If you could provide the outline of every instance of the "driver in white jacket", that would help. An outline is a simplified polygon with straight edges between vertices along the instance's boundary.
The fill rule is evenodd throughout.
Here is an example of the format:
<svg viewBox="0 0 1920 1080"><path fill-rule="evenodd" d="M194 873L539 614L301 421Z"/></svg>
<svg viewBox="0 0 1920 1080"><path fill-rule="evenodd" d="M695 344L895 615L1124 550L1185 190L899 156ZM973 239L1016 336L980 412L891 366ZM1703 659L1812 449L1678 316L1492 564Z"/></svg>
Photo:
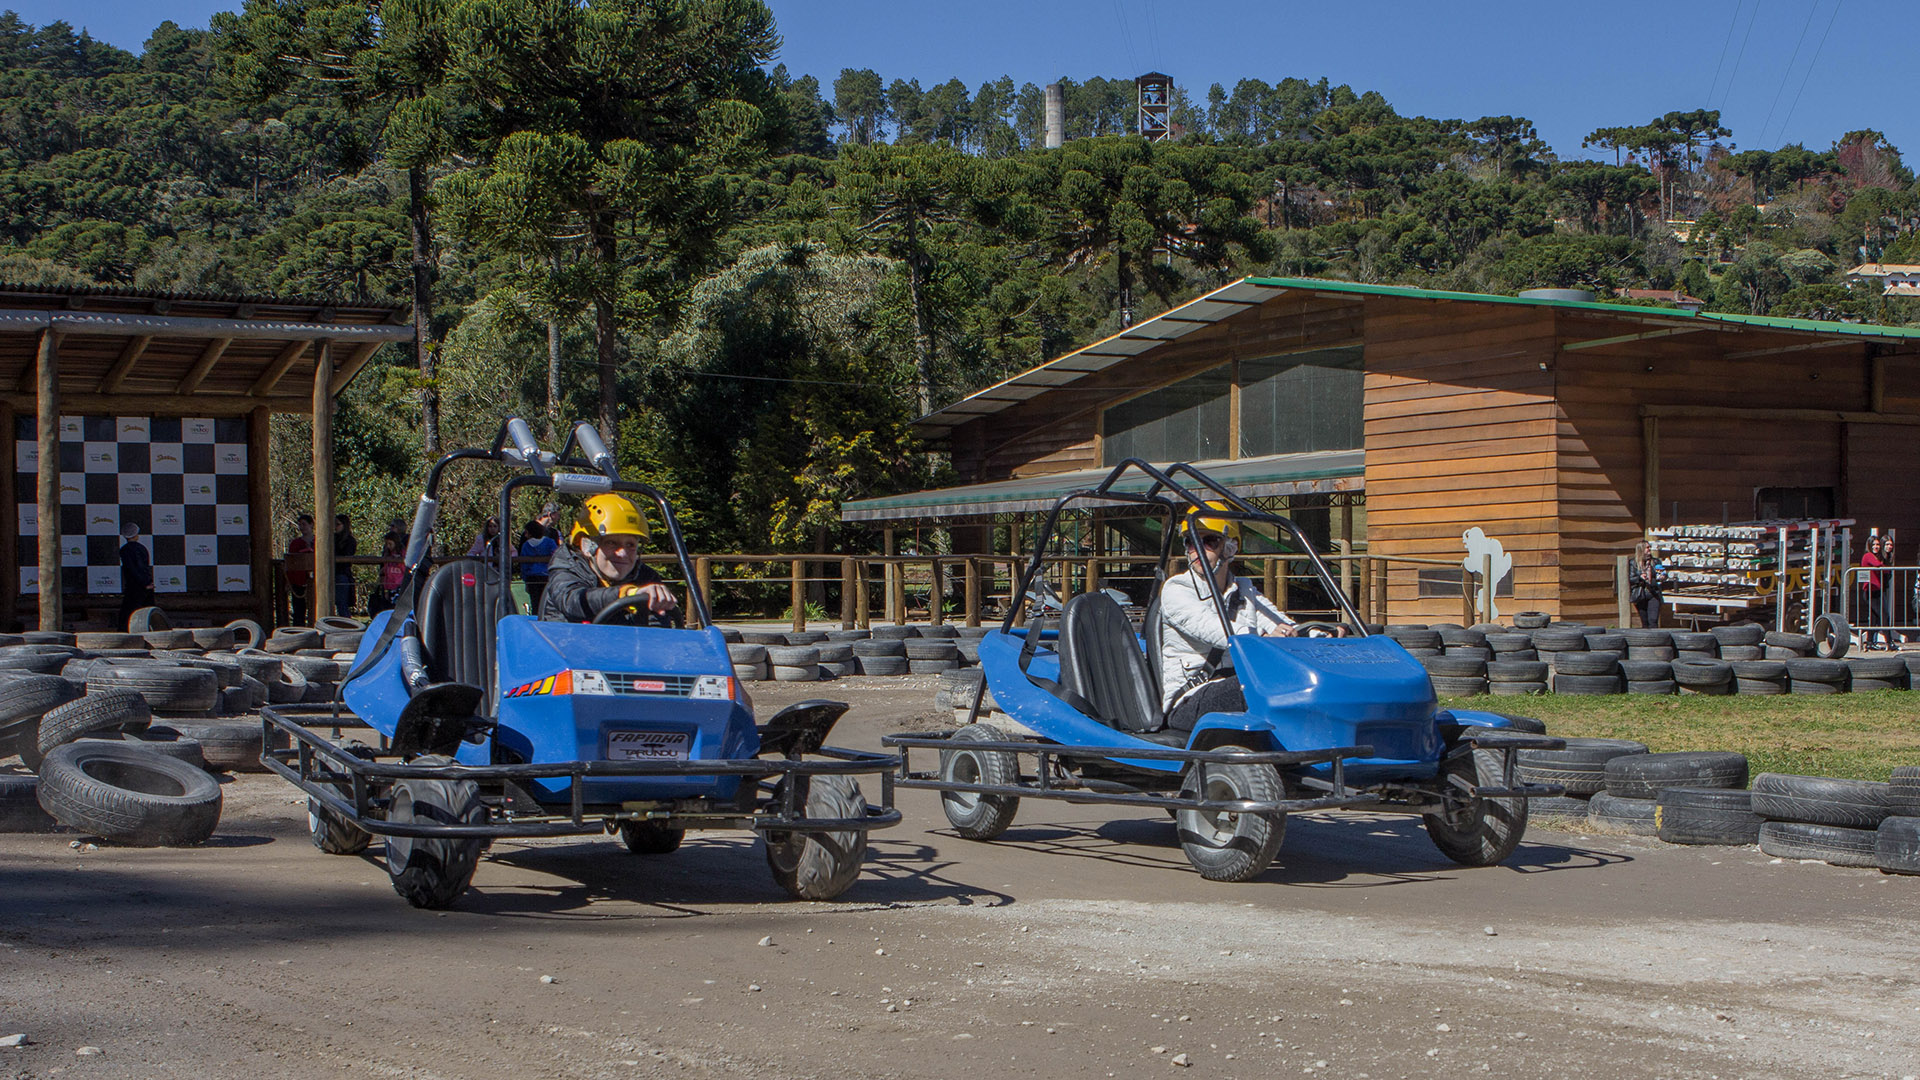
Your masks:
<svg viewBox="0 0 1920 1080"><path fill-rule="evenodd" d="M1227 651L1229 635L1291 636L1295 622L1263 596L1248 577L1233 575L1232 565L1239 543L1227 534L1227 521L1214 518L1196 518L1184 546L1190 569L1167 580L1160 596L1163 714L1170 729L1191 730L1200 716L1212 712L1242 712L1246 706L1237 675L1233 673ZM1231 622L1231 631L1225 628L1212 598L1217 587ZM1211 581L1205 576L1194 534L1215 569Z"/></svg>

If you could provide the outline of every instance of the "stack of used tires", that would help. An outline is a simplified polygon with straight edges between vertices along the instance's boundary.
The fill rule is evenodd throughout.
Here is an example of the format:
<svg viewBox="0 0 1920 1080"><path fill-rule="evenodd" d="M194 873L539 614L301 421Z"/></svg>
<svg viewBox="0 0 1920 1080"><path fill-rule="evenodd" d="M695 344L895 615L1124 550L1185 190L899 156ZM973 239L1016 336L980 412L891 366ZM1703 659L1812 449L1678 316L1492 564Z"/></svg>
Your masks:
<svg viewBox="0 0 1920 1080"><path fill-rule="evenodd" d="M1888 654L1847 657L1844 662L1848 671L1848 683L1850 691L1856 693L1880 690L1904 690L1909 688L1909 673L1906 660L1900 656Z"/></svg>
<svg viewBox="0 0 1920 1080"><path fill-rule="evenodd" d="M979 642L990 628L946 625L882 625L866 629L840 629L792 632L722 628L736 677L743 680L812 681L856 675L942 674L978 663Z"/></svg>
<svg viewBox="0 0 1920 1080"><path fill-rule="evenodd" d="M1563 797L1529 800L1530 813L1545 817L1569 818L1585 820L1591 812L1590 800L1606 790L1606 769L1609 762L1618 757L1646 755L1649 749L1642 743L1626 740L1583 738L1566 738L1563 750L1522 750L1517 752L1516 769L1518 778L1522 783L1560 785L1566 790Z"/></svg>
<svg viewBox="0 0 1920 1080"><path fill-rule="evenodd" d="M1893 785L1888 783L1770 773L1755 776L1752 794L1754 811L1765 820L1758 837L1762 852L1781 858L1818 860L1841 866L1872 867L1880 865L1877 849L1879 828L1902 807L1908 814L1920 812L1920 804L1906 801L1908 775L1917 770L1902 769L1901 804L1896 804ZM1911 829L1903 824L1889 831L1890 854L1898 857L1899 836Z"/></svg>
<svg viewBox="0 0 1920 1080"><path fill-rule="evenodd" d="M1744 833L1729 823L1727 815L1752 814L1746 807L1748 764L1744 754L1718 751L1627 754L1611 758L1604 767L1604 790L1592 796L1588 822L1596 828L1609 828L1639 835L1660 835L1671 842L1747 844L1757 840L1758 826Z"/></svg>
<svg viewBox="0 0 1920 1080"><path fill-rule="evenodd" d="M1790 692L1797 695L1830 695L1844 693L1849 689L1851 669L1844 660L1801 657L1781 662L1787 673Z"/></svg>
<svg viewBox="0 0 1920 1080"><path fill-rule="evenodd" d="M1671 633L1663 629L1624 629L1618 632L1626 647L1626 653L1621 662L1622 675L1628 694L1670 695L1677 692L1672 665L1676 655Z"/></svg>

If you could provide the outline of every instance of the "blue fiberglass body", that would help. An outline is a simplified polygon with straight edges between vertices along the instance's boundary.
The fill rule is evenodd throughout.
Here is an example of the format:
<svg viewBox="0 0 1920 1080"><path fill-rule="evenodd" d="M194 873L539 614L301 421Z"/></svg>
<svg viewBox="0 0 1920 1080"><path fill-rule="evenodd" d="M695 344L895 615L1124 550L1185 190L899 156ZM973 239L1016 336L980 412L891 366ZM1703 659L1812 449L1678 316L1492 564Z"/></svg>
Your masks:
<svg viewBox="0 0 1920 1080"><path fill-rule="evenodd" d="M688 687L700 676L718 676L731 685L731 664L719 629L687 630L546 622L515 614L498 621L496 642L497 686L490 688L497 725L486 742L462 744L456 758L463 764L480 765L514 761L538 764L610 759L609 738L618 731L676 738L690 760L747 759L759 753L759 738L750 709L734 697L693 698ZM707 797L722 801L735 798L740 777L664 776L586 777L582 801L587 804ZM374 729L390 737L409 697L401 675L399 649L390 649L369 672L346 686L346 703ZM525 789L542 803L568 803L573 795L569 778L527 780ZM570 674L571 692L555 692L558 674L599 672L610 692L582 692L579 674ZM372 648L389 617L383 613L369 625L362 649Z"/></svg>
<svg viewBox="0 0 1920 1080"><path fill-rule="evenodd" d="M1307 751L1365 745L1374 747L1373 757L1345 760L1347 781L1360 784L1432 780L1443 752L1443 726L1455 724L1506 727L1509 719L1497 714L1437 711L1432 684L1424 667L1394 640L1381 636L1350 638L1291 638L1235 636L1229 645L1249 708L1243 713L1211 713L1201 716L1188 740L1189 749L1226 742L1259 750ZM1044 634L1024 674L1018 665L1025 634L994 630L981 639L980 657L987 681L1000 708L1040 737L1062 744L1112 747L1163 746L1122 732L1085 715L1029 678L1057 679L1060 664L1049 634ZM1119 763L1147 771L1175 773L1185 766L1177 761L1116 758ZM1324 763L1304 767L1324 776L1332 767Z"/></svg>

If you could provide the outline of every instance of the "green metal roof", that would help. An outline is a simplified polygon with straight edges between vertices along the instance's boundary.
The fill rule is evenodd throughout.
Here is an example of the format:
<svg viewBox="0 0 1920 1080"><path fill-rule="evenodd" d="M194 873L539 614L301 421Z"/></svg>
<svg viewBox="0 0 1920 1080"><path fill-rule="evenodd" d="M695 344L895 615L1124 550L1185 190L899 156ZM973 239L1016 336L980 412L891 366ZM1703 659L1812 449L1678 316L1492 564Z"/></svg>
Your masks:
<svg viewBox="0 0 1920 1080"><path fill-rule="evenodd" d="M1890 340L1920 340L1920 328L1701 312L1621 304L1450 291L1305 278L1258 278L1241 279L1160 315L942 407L916 420L915 429L925 438L939 438L961 424L981 416L990 415L1138 355L1289 292L1394 297L1454 302L1519 305L1587 312L1636 322L1704 329L1755 327L1806 333Z"/></svg>
<svg viewBox="0 0 1920 1080"><path fill-rule="evenodd" d="M1097 485L1111 469L1104 467L1043 476L932 490L843 503L841 518L848 521L928 520L1047 510L1064 493ZM1275 455L1244 459L1196 463L1205 472L1246 498L1357 489L1365 468L1363 450L1347 450ZM1116 491L1139 492L1150 486L1151 481L1135 474L1114 485Z"/></svg>

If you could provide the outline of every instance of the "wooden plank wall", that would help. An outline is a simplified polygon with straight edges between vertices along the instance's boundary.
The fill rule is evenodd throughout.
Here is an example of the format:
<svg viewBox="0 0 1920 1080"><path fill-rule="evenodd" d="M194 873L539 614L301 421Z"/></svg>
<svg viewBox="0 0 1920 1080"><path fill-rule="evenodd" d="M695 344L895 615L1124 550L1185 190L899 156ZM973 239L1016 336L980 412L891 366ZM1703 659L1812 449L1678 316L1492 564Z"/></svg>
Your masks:
<svg viewBox="0 0 1920 1080"><path fill-rule="evenodd" d="M1365 474L1369 551L1390 556L1458 560L1464 557L1463 532L1478 525L1513 556L1514 597L1498 600L1499 611L1553 610L1559 587L1555 481L1557 425L1550 360L1554 344L1552 313L1543 309L1377 297L1369 300L1365 330ZM1419 600L1416 571L1404 568L1388 575L1389 612L1393 621L1456 621L1462 612L1459 598Z"/></svg>
<svg viewBox="0 0 1920 1080"><path fill-rule="evenodd" d="M1070 384L955 429L950 441L955 469L962 483L980 483L1097 467L1096 439L1099 411L1153 387L1164 386L1237 358L1255 358L1281 352L1359 343L1362 303L1353 297L1316 298L1305 294L1288 294L1275 299Z"/></svg>

